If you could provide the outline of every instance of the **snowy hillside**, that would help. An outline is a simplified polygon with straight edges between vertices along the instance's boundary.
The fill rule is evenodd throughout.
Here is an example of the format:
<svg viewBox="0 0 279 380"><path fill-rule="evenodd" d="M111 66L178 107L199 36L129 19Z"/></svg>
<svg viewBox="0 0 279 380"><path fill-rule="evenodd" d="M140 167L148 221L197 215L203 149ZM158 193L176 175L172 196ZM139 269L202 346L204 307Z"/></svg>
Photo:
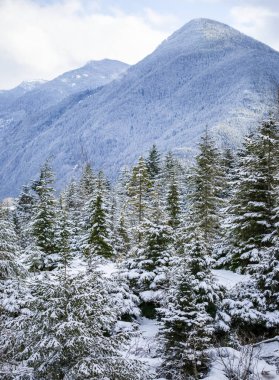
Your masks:
<svg viewBox="0 0 279 380"><path fill-rule="evenodd" d="M82 67L65 73L50 81L35 81L23 82L14 89L0 92L0 111L5 111L3 105L4 97L11 97L9 104L6 104L8 114L12 115L18 111L25 112L21 117L21 121L27 114L36 114L40 110L45 110L50 106L55 105L68 96L77 93L84 91L91 90L104 85L110 82L117 77L128 68L128 65L119 61L105 59L98 61L91 61ZM4 113L4 118L8 115Z"/></svg>
<svg viewBox="0 0 279 380"><path fill-rule="evenodd" d="M0 113L2 110L2 112L13 104L16 100L24 95L30 91L34 90L41 86L42 85L48 81L40 80L33 80L31 81L25 81L20 84L16 87L10 90L0 90Z"/></svg>
<svg viewBox="0 0 279 380"><path fill-rule="evenodd" d="M52 157L55 170L62 182L79 171L85 160L90 160L96 169L102 168L112 177L116 176L116 171L123 165L131 163L154 143L164 152L171 150L182 156L191 156L198 140L207 124L219 143L235 146L251 126L255 126L257 121L274 106L279 82L279 53L265 45L223 24L205 19L197 19L188 23L165 41L152 54L136 65L132 67L120 78L101 88L69 97L50 107L37 106L37 96L26 112L19 110L11 114L7 113L0 122L1 133L0 150L0 159L3 164L0 170L1 182L5 184L2 188L1 196L14 195L20 186L34 176L38 171L39 167L47 158ZM63 76L55 80L71 93L74 83L79 83L78 73L72 72L69 80ZM42 89L52 85L50 81L38 89L39 99L42 94ZM51 91L48 100L51 105ZM32 114L28 113L32 107ZM65 96L62 90L61 97Z"/></svg>

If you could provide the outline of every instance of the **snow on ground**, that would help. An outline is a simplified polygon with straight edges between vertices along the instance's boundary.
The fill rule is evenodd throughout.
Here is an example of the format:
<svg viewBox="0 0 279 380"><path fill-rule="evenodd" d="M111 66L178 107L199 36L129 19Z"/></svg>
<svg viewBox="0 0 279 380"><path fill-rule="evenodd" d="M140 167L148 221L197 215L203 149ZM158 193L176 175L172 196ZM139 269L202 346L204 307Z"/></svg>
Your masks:
<svg viewBox="0 0 279 380"><path fill-rule="evenodd" d="M138 319L139 327L139 334L132 340L129 352L138 359L150 366L151 371L153 374L161 363L161 358L157 356L158 354L158 344L157 335L159 331L158 321L143 317Z"/></svg>
<svg viewBox="0 0 279 380"><path fill-rule="evenodd" d="M249 280L249 275L244 275L233 272L228 270L221 269L219 270L212 270L212 272L218 283L224 286L225 288L230 289L237 285L237 284L241 282L245 282Z"/></svg>
<svg viewBox="0 0 279 380"><path fill-rule="evenodd" d="M102 272L103 272L105 276L109 278L112 274L117 272L117 264L113 262L109 262L109 261L103 264L98 265L98 269Z"/></svg>
<svg viewBox="0 0 279 380"><path fill-rule="evenodd" d="M277 368L277 372L279 373L279 336L273 338L259 343L255 345L259 350L259 356L264 360L270 364L274 364ZM278 379L279 379L279 375L278 374Z"/></svg>
<svg viewBox="0 0 279 380"><path fill-rule="evenodd" d="M226 376L226 373L231 375L234 374L234 378L240 380L246 378L244 374L250 373L251 379L264 380L270 379L275 380L279 380L279 376L277 373L276 366L268 364L261 356L261 351L259 346L245 347L240 351L227 347L216 350L216 349L211 350L212 358L212 367L208 375L204 380L227 380L232 377Z"/></svg>

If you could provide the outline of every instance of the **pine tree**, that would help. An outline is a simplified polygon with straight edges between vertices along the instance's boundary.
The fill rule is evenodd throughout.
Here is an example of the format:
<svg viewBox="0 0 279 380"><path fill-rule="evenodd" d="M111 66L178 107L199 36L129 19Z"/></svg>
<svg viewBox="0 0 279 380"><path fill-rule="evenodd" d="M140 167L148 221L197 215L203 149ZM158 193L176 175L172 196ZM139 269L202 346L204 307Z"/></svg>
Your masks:
<svg viewBox="0 0 279 380"><path fill-rule="evenodd" d="M260 262L266 248L271 247L273 235L277 233L275 226L277 222L275 216L278 182L279 148L279 132L277 124L272 119L263 123L258 132L246 138L243 149L239 157L238 180L235 184L235 192L232 200L231 215L231 226L232 252L231 267L234 269L239 268L243 271L247 269L252 269L252 266Z"/></svg>
<svg viewBox="0 0 279 380"><path fill-rule="evenodd" d="M38 197L38 201L35 207L35 211L32 226L32 230L36 245L43 254L41 270L52 269L57 266L56 259L57 248L55 244L56 207L56 202L52 185L54 181L54 176L48 162L41 168L39 180L33 183L33 189Z"/></svg>
<svg viewBox="0 0 279 380"><path fill-rule="evenodd" d="M30 244L32 240L30 237L30 224L34 213L35 199L34 194L32 194L29 186L23 186L23 188L16 203L15 216L16 223L18 234L20 238L20 243L22 248L26 248Z"/></svg>
<svg viewBox="0 0 279 380"><path fill-rule="evenodd" d="M149 218L144 220L136 229L141 239L134 243L129 253L129 258L126 263L127 271L127 276L130 281L130 285L135 294L140 298L141 302L140 306L144 316L150 318L155 318L157 313L156 310L160 305L166 289L168 285L168 270L171 260L174 255L172 229L168 224L166 216L159 198L155 197L150 205Z"/></svg>
<svg viewBox="0 0 279 380"><path fill-rule="evenodd" d="M62 276L47 275L33 283L31 291L32 297L26 301L25 307L29 309L29 314L21 315L12 322L12 330L15 335L12 348L19 363L24 359L26 374L22 369L17 378L24 380L29 372L31 378L42 379L74 379L78 380L91 379L117 379L121 380L134 379L147 379L148 376L140 363L135 360L130 359L121 352L129 337L128 333L122 332L116 334L114 331L118 314L116 308L109 298L108 290L101 273L91 270L90 272L77 275L68 275L66 279Z"/></svg>
<svg viewBox="0 0 279 380"><path fill-rule="evenodd" d="M128 228L126 222L125 217L122 213L120 216L120 220L118 222L114 232L115 237L114 238L114 247L117 255L117 259L123 261L121 260L126 259L131 248L131 239L129 235Z"/></svg>
<svg viewBox="0 0 279 380"><path fill-rule="evenodd" d="M99 173L97 183L97 188L95 193L91 199L89 203L89 210L90 216L89 227L87 237L87 244L85 248L85 253L90 259L97 256L102 257L107 259L111 259L114 254L114 250L112 246L112 229L110 223L109 208L110 210L109 202L108 185L102 173Z"/></svg>
<svg viewBox="0 0 279 380"><path fill-rule="evenodd" d="M96 177L90 164L88 163L84 166L80 182L80 189L81 197L83 198L84 202L88 201L92 196L93 195L96 188Z"/></svg>
<svg viewBox="0 0 279 380"><path fill-rule="evenodd" d="M20 265L16 261L19 255L20 249L15 231L15 227L7 210L6 211L2 205L0 205L0 282L8 279L15 278L21 273Z"/></svg>
<svg viewBox="0 0 279 380"><path fill-rule="evenodd" d="M72 225L68 217L66 210L62 208L60 211L60 215L58 219L56 230L56 241L57 251L59 256L59 266L62 266L64 269L65 279L67 276L67 270L73 258L70 242L71 240L71 236L73 233Z"/></svg>
<svg viewBox="0 0 279 380"><path fill-rule="evenodd" d="M71 233L69 237L69 241L70 247L72 252L76 254L81 251L81 239L83 232L83 222L85 214L84 211L84 202L80 193L80 189L78 185L75 181L71 181L70 183L62 193L61 196L61 200L62 206L65 211L67 215L67 219L70 225L71 229Z"/></svg>
<svg viewBox="0 0 279 380"><path fill-rule="evenodd" d="M22 281L26 273L19 261L20 257L20 248L15 230L15 226L9 211L0 203L0 332L0 377L4 379L10 379L12 366L12 361L6 351L6 341L11 333L9 323L19 314L21 307L21 303L25 294Z"/></svg>
<svg viewBox="0 0 279 380"><path fill-rule="evenodd" d="M206 130L205 134L202 138L199 146L200 152L196 159L196 163L192 171L190 178L192 189L190 196L191 203L189 223L194 225L196 229L198 227L201 232L206 243L213 248L212 244L217 240L220 223L220 208L222 204L223 180L223 173L220 167L220 160L219 153L215 147L212 139Z"/></svg>
<svg viewBox="0 0 279 380"><path fill-rule="evenodd" d="M168 213L168 223L172 228L176 229L180 224L181 223L180 218L181 211L180 200L180 196L177 183L174 178L171 184L170 182L167 195L166 209Z"/></svg>
<svg viewBox="0 0 279 380"><path fill-rule="evenodd" d="M149 154L146 160L146 164L149 175L152 180L153 180L158 177L159 174L161 170L161 158L159 153L155 144L154 144L151 149L150 148Z"/></svg>
<svg viewBox="0 0 279 380"><path fill-rule="evenodd" d="M141 156L137 165L133 169L131 178L128 184L128 192L129 200L128 200L133 212L133 219L132 224L136 225L142 222L145 216L148 209L148 205L150 198L150 193L152 184L145 161Z"/></svg>
<svg viewBox="0 0 279 380"><path fill-rule="evenodd" d="M222 292L219 286L215 283L210 270L210 260L208 255L209 249L203 238L203 233L198 234L197 229L191 238L186 250L186 255L178 261L172 272L172 282L168 294L166 298L165 307L161 309L162 317L162 331L164 352L163 357L162 373L168 379L186 380L187 379L198 379L205 375L209 366L209 358L206 350L213 345L213 340L216 327L217 309L222 297Z"/></svg>

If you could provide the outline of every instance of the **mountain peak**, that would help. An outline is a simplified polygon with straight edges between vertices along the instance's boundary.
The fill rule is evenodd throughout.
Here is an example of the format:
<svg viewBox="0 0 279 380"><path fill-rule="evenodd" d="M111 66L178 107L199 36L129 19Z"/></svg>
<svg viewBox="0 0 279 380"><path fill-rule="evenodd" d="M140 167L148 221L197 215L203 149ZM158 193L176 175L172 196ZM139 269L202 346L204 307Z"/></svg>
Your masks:
<svg viewBox="0 0 279 380"><path fill-rule="evenodd" d="M190 21L183 26L174 33L160 46L166 49L178 49L185 48L187 49L195 47L195 49L207 49L233 47L240 46L246 48L272 50L267 45L263 44L231 27L223 23L214 20L203 18L198 18Z"/></svg>

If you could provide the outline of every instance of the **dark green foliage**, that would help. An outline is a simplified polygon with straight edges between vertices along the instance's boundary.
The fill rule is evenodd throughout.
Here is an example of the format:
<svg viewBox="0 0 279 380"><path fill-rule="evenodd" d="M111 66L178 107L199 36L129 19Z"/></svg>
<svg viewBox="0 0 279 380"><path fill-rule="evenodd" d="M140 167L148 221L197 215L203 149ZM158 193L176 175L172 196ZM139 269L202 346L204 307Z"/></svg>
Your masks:
<svg viewBox="0 0 279 380"><path fill-rule="evenodd" d="M267 122L263 123L258 132L245 140L244 147L239 156L238 179L235 185L235 192L232 201L232 239L233 243L232 262L231 266L233 269L240 268L243 270L252 269L251 265L259 263L262 255L261 251L270 246L274 235L278 232L275 226L278 223L275 211L278 194L277 192L278 186L279 148L279 132L278 127L272 119Z"/></svg>
<svg viewBox="0 0 279 380"><path fill-rule="evenodd" d="M111 243L110 236L110 232L107 225L108 218L106 208L105 210L103 199L101 194L97 194L96 198L92 200L90 204L90 208L92 211L90 222L91 227L89 233L88 243L88 247L86 253L88 256L95 255L100 256L106 258L112 258L113 254L113 249Z"/></svg>
<svg viewBox="0 0 279 380"><path fill-rule="evenodd" d="M35 207L34 217L32 225L32 231L37 247L44 253L46 257L57 252L57 248L55 242L56 207L56 201L54 195L54 190L52 186L54 181L54 175L48 163L46 163L41 170L39 180L33 183L33 189L38 196L38 200ZM45 262L45 267L41 269L52 269L56 264L50 260L49 263Z"/></svg>
<svg viewBox="0 0 279 380"><path fill-rule="evenodd" d="M152 186L152 182L144 159L141 157L138 162L138 163L133 169L131 177L127 187L129 199L128 200L131 207L135 216L134 223L140 223L143 219L148 209L150 197L150 193Z"/></svg>
<svg viewBox="0 0 279 380"><path fill-rule="evenodd" d="M146 160L146 164L147 168L150 178L154 180L156 178L157 178L161 170L161 157L159 153L155 144L154 144L151 149L150 148L149 154Z"/></svg>
<svg viewBox="0 0 279 380"><path fill-rule="evenodd" d="M179 195L178 186L176 182L172 180L172 182L169 186L167 197L166 208L168 215L168 223L173 229L177 228L180 224L181 223L180 218L181 211Z"/></svg>
<svg viewBox="0 0 279 380"><path fill-rule="evenodd" d="M220 163L220 157L219 153L215 147L212 139L206 130L205 134L202 138L199 146L200 152L196 158L196 162L191 174L190 179L192 187L191 200L190 223L194 223L195 227L198 227L201 232L206 243L210 245L217 239L219 233L220 221L220 208L222 204L223 184L223 172Z"/></svg>
<svg viewBox="0 0 279 380"><path fill-rule="evenodd" d="M218 285L214 282L210 269L210 261L208 257L208 248L201 236L193 235L187 247L186 256L180 259L172 273L171 282L171 286L167 296L165 309L161 309L163 325L162 330L164 346L164 360L162 370L164 376L168 379L175 379L179 380L190 379L198 379L205 375L209 367L209 358L206 350L213 345L213 340L215 331L214 326L218 305L221 299L222 293Z"/></svg>

